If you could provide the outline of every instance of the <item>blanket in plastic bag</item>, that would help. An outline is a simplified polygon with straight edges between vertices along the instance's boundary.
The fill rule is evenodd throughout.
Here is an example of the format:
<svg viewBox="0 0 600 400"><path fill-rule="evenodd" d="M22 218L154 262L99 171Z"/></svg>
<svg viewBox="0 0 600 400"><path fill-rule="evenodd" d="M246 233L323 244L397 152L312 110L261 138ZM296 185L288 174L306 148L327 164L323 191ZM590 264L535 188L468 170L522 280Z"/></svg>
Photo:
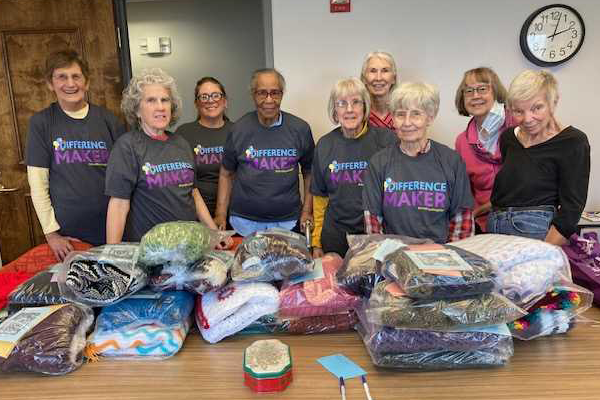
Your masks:
<svg viewBox="0 0 600 400"><path fill-rule="evenodd" d="M269 314L261 317L238 333L241 334L273 334L277 333L300 334L310 334L329 333L346 332L352 330L358 321L355 311L348 311L338 314L296 318L281 318L274 314Z"/></svg>
<svg viewBox="0 0 600 400"><path fill-rule="evenodd" d="M139 248L137 244L123 244L106 245L79 252L71 252L64 261L58 272L57 279L61 294L65 299L92 306L104 306L120 301L145 286L147 282L147 272L137 263Z"/></svg>
<svg viewBox="0 0 600 400"><path fill-rule="evenodd" d="M53 375L60 375L68 373L80 367L83 361L83 353L86 342L86 334L94 319L92 309L76 303L43 307L24 308L4 321L0 326L0 372L34 372Z"/></svg>
<svg viewBox="0 0 600 400"><path fill-rule="evenodd" d="M39 272L20 285L11 292L8 297L9 305L9 312L11 313L23 307L39 306L46 305L61 304L69 302L61 296L58 284L56 280L56 275L62 264L59 263Z"/></svg>
<svg viewBox="0 0 600 400"><path fill-rule="evenodd" d="M600 307L600 244L596 232L588 232L579 237L576 233L572 235L568 244L562 247L568 257L570 264L574 282L590 290L594 293L594 304Z"/></svg>
<svg viewBox="0 0 600 400"><path fill-rule="evenodd" d="M265 231L259 231L245 237L236 250L231 276L234 281L256 281L266 282L300 276L312 271L314 266L314 262L303 236L292 232L279 229L270 229Z"/></svg>

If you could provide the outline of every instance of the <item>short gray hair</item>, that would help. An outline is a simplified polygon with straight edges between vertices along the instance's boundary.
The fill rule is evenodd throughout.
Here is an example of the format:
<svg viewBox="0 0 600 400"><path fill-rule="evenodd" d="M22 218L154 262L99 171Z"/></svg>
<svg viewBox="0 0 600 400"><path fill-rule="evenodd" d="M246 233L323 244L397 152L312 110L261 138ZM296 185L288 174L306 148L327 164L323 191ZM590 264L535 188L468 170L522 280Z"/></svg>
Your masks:
<svg viewBox="0 0 600 400"><path fill-rule="evenodd" d="M395 82L399 79L397 77L397 69L395 61L393 57L390 53L382 51L375 51L367 54L363 63L361 70L361 78L362 82L366 84L366 74L368 66L369 61L373 58L378 58L383 60L389 63L395 79ZM395 83L390 87L390 92L396 87L396 83Z"/></svg>
<svg viewBox="0 0 600 400"><path fill-rule="evenodd" d="M175 79L160 68L152 68L150 69L143 69L139 74L134 76L122 93L121 109L124 114L126 119L130 126L140 129L140 123L137 115L143 95L144 86L148 85L157 84L162 86L169 91L171 99L171 118L169 126L175 125L181 114L182 100L176 87Z"/></svg>
<svg viewBox="0 0 600 400"><path fill-rule="evenodd" d="M415 108L424 110L429 117L434 118L437 116L440 102L439 91L436 87L428 83L416 82L405 82L393 91L390 97L389 109L392 114L399 109L408 109Z"/></svg>
<svg viewBox="0 0 600 400"><path fill-rule="evenodd" d="M335 124L339 123L337 116L335 102L341 97L359 94L364 104L364 115L363 120L367 119L370 112L371 102L370 95L364 84L357 78L351 77L339 80L335 83L330 93L328 104L328 115L331 121Z"/></svg>
<svg viewBox="0 0 600 400"><path fill-rule="evenodd" d="M512 82L509 88L507 99L509 107L512 108L515 102L530 100L543 91L552 113L559 99L558 90L558 83L554 76L549 72L542 70L537 71L531 70L525 70L518 75Z"/></svg>
<svg viewBox="0 0 600 400"><path fill-rule="evenodd" d="M265 74L271 74L275 75L278 79L279 85L280 90L285 93L286 82L284 77L279 71L274 68L261 68L263 69L258 69L253 72L250 83L250 93L253 95L256 89L259 76Z"/></svg>

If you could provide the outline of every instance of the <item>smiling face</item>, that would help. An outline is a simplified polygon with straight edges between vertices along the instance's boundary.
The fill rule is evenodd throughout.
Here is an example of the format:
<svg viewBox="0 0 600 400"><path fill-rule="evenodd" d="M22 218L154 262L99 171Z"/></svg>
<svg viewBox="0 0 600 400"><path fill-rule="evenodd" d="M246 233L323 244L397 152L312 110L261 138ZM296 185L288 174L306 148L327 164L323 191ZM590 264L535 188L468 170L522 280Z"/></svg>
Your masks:
<svg viewBox="0 0 600 400"><path fill-rule="evenodd" d="M396 83L396 77L393 72L392 67L386 60L376 57L372 57L369 61L364 74L365 84L372 97L380 97L388 95L392 86Z"/></svg>
<svg viewBox="0 0 600 400"><path fill-rule="evenodd" d="M495 97L492 87L489 83L481 82L477 81L474 75L470 74L465 81L465 86L463 89L464 103L465 109L471 116L483 119L489 112L494 107Z"/></svg>
<svg viewBox="0 0 600 400"><path fill-rule="evenodd" d="M55 93L59 104L62 109L68 111L78 111L85 107L87 103L85 97L89 87L89 83L83 74L81 68L76 62L67 67L54 69L52 74L51 81L47 83L48 88Z"/></svg>
<svg viewBox="0 0 600 400"><path fill-rule="evenodd" d="M197 89L195 105L201 120L206 119L214 120L218 119L222 119L227 105L227 100L219 86L212 82L205 82ZM221 98L218 100L214 100L214 98L219 96L214 94L220 94Z"/></svg>
<svg viewBox="0 0 600 400"><path fill-rule="evenodd" d="M145 133L152 136L162 134L169 125L171 120L171 112L172 106L170 93L166 88L159 84L150 84L143 87L143 92L137 115L140 120L140 124Z"/></svg>
<svg viewBox="0 0 600 400"><path fill-rule="evenodd" d="M277 120L280 112L280 106L282 99L281 89L278 77L272 73L263 73L257 76L256 85L254 90L253 97L258 115L259 120L263 125L268 126Z"/></svg>
<svg viewBox="0 0 600 400"><path fill-rule="evenodd" d="M420 108L412 108L408 109L398 109L394 111L393 116L397 136L402 142L409 143L415 143L420 142L426 138L428 126L432 123L433 118L427 115L426 111Z"/></svg>
<svg viewBox="0 0 600 400"><path fill-rule="evenodd" d="M337 119L341 126L342 130L347 137L352 137L361 130L364 122L365 114L365 108L363 98L358 94L350 94L352 95L342 96L336 99L336 106L335 110Z"/></svg>
<svg viewBox="0 0 600 400"><path fill-rule="evenodd" d="M545 92L541 91L531 99L524 101L515 101L512 105L513 116L521 131L526 134L532 136L545 135L549 132L553 117L553 111L547 99Z"/></svg>

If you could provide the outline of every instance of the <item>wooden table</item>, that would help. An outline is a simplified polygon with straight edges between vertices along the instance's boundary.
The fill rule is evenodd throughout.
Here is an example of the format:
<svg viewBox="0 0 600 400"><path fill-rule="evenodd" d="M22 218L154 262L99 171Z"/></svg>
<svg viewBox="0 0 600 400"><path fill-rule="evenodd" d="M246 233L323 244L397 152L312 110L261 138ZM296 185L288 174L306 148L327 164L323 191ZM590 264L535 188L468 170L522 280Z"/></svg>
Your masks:
<svg viewBox="0 0 600 400"><path fill-rule="evenodd" d="M171 359L160 361L121 361L105 360L84 365L78 370L63 377L51 377L28 374L0 374L0 400L38 399L76 400L109 399L123 400L180 399L341 399L337 381L315 361L319 357L342 352L367 370L369 386L374 400L391 399L411 400L474 399L545 399L600 399L600 324L581 323L568 334L515 343L515 355L508 366L502 368L410 373L379 369L373 366L357 333L303 336L277 335L279 339L290 345L292 349L294 381L286 391L276 394L255 394L243 385L242 357L244 349L255 340L268 337L264 335L233 337L215 345L205 344L196 331L189 335L181 352ZM359 379L347 380L347 400L366 399ZM592 309L586 313L586 317L600 321L600 310Z"/></svg>

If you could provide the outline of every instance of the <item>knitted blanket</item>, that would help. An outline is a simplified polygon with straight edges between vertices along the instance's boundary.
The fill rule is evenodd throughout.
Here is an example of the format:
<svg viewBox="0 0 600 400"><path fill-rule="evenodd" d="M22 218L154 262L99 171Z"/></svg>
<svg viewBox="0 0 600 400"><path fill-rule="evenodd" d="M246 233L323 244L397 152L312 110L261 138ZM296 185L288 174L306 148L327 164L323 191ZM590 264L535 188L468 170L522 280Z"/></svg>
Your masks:
<svg viewBox="0 0 600 400"><path fill-rule="evenodd" d="M8 302L9 295L14 289L18 287L24 282L31 278L32 274L25 272L0 272L0 310L6 306Z"/></svg>
<svg viewBox="0 0 600 400"><path fill-rule="evenodd" d="M227 281L229 271L233 262L233 257L232 253L223 251L209 251L193 264L187 265L172 263L168 263L164 265L153 268L149 278L149 286L155 290L186 290L200 294L217 289L225 285Z"/></svg>
<svg viewBox="0 0 600 400"><path fill-rule="evenodd" d="M457 247L435 244L425 244L423 245L413 245L396 250L386 257L382 269L383 275L398 283L400 287L409 297L424 299L441 299L474 295L489 293L492 289L495 275L489 262L483 258Z"/></svg>
<svg viewBox="0 0 600 400"><path fill-rule="evenodd" d="M245 237L235 253L234 262L231 272L231 276L234 281L243 281L266 282L294 277L303 275L313 270L314 262L306 244L304 237L292 232L275 229L257 232Z"/></svg>
<svg viewBox="0 0 600 400"><path fill-rule="evenodd" d="M234 282L214 292L210 292L198 297L196 301L196 322L204 339L210 343L215 343L240 331L257 319L265 315L275 313L279 306L279 291L273 286L266 283L243 283Z"/></svg>
<svg viewBox="0 0 600 400"><path fill-rule="evenodd" d="M374 324L399 328L441 330L453 330L475 326L499 325L512 321L526 314L526 313L504 297L496 293L443 300L413 300L406 296L395 283L384 281L376 285L369 301L366 313L369 322Z"/></svg>
<svg viewBox="0 0 600 400"><path fill-rule="evenodd" d="M490 261L491 265L495 270L495 284L498 291L518 305L526 308L546 293L555 282L571 282L571 276L567 261L563 251L558 247L542 241L516 236L493 234L483 234L459 241L453 242L452 246L461 248L476 254Z"/></svg>
<svg viewBox="0 0 600 400"><path fill-rule="evenodd" d="M284 283L280 293L280 309L279 314L283 317L303 317L338 314L352 309L359 304L360 298L347 292L339 287L335 278L336 272L341 266L343 262L340 256L334 253L326 254L322 259L323 278L311 280L296 284Z"/></svg>
<svg viewBox="0 0 600 400"><path fill-rule="evenodd" d="M87 307L74 304L68 304L53 312L23 335L6 359L0 356L0 372L34 372L53 375L61 375L74 371L83 363L83 352L86 341L85 336L93 321L93 312ZM13 333L18 330L28 321L33 319L39 311L37 307L26 309L6 320L0 326L0 333Z"/></svg>
<svg viewBox="0 0 600 400"><path fill-rule="evenodd" d="M43 270L52 265L61 262L55 256L51 248L47 243L44 243L34 247L23 254L16 259L5 265L1 269L2 272L24 272L34 274ZM92 245L82 242L70 241L75 251L83 251L93 247Z"/></svg>
<svg viewBox="0 0 600 400"><path fill-rule="evenodd" d="M58 282L61 294L64 298L92 306L102 306L112 304L141 289L147 283L147 273L137 264L138 246L133 244L121 244L117 245L105 245L81 252L72 252L65 260L58 274Z"/></svg>

